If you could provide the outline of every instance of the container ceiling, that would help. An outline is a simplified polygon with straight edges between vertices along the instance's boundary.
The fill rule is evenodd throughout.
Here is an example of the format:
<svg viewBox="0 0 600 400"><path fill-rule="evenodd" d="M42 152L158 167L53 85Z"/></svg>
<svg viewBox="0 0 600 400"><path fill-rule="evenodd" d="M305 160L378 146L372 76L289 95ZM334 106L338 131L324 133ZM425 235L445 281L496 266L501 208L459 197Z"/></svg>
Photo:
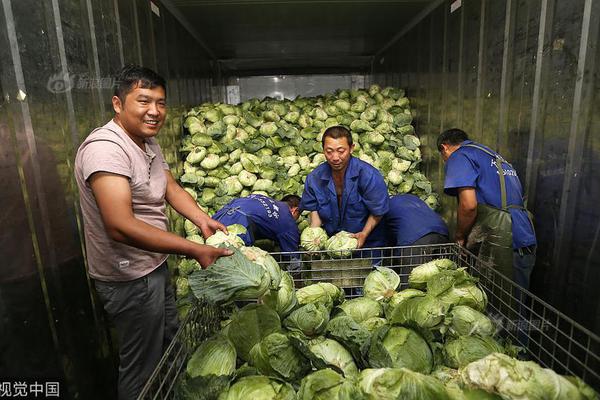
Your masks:
<svg viewBox="0 0 600 400"><path fill-rule="evenodd" d="M430 0L414 0L410 1L394 0L367 1L313 0L171 0L172 5L176 7L191 29L195 30L208 49L220 63L226 73L238 75L366 71L370 68L371 57L436 1Z"/></svg>

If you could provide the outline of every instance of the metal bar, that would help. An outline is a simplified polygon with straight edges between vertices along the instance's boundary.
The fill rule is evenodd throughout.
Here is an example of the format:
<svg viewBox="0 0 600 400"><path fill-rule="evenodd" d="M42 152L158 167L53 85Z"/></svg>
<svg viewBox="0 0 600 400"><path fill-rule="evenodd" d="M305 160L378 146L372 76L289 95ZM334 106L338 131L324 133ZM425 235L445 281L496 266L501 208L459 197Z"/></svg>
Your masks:
<svg viewBox="0 0 600 400"><path fill-rule="evenodd" d="M134 29L136 37L137 47L138 64L141 65L143 64L143 61L141 49L141 38L140 33L139 18L137 10L137 0L130 0L133 8L134 22Z"/></svg>
<svg viewBox="0 0 600 400"><path fill-rule="evenodd" d="M149 26L149 31L150 45L152 60L153 68L156 72L158 69L158 64L156 52L156 42L154 32L153 13L151 10L150 4L151 0L147 3L146 12L146 16Z"/></svg>
<svg viewBox="0 0 600 400"><path fill-rule="evenodd" d="M506 0L505 23L503 46L503 55L500 90L500 99L499 122L496 144L497 149L501 154L506 154L508 141L508 109L511 95L510 90L510 82L512 78L513 60L513 43L516 8L512 0Z"/></svg>
<svg viewBox="0 0 600 400"><path fill-rule="evenodd" d="M104 332L100 326L98 315L96 300L92 293L93 293L91 280L89 276L87 265L87 260L85 251L83 229L81 222L82 218L78 202L75 200L74 210L76 210L76 215L78 231L84 259L84 269L92 311L95 326L97 331L101 337L100 332ZM69 73L62 27L60 8L57 0L52 0L53 15L56 32L58 46L58 50L61 67L61 73L63 77L67 77ZM79 143L77 124L75 115L73 98L71 90L67 90L65 93L67 105L67 112L71 136L71 149L70 153L74 154L74 150L78 147Z"/></svg>
<svg viewBox="0 0 600 400"><path fill-rule="evenodd" d="M458 109L457 112L457 126L459 127L463 126L464 110L464 59L464 41L465 19L465 6L461 6L460 11L460 22L459 45L458 75L458 91L457 95L458 99L457 104Z"/></svg>
<svg viewBox="0 0 600 400"><path fill-rule="evenodd" d="M558 245L554 248L554 266L562 265L570 247L575 222L576 204L579 195L578 190L581 182L584 147L591 107L593 101L595 56L598 28L600 21L600 5L596 1L595 12L592 14L593 0L586 0L583 13L575 88L569 133L569 141L565 171L562 189L558 221ZM562 282L566 282L569 269L561 268Z"/></svg>
<svg viewBox="0 0 600 400"><path fill-rule="evenodd" d="M90 33L92 50L92 54L94 66L95 78L98 83L100 80L100 71L98 50L96 37L95 26L93 11L91 0L86 0L86 4L88 15L88 21L90 29ZM101 119L106 116L106 111L104 103L102 100L102 94L101 90L100 85L96 85L96 93L100 109L101 115Z"/></svg>
<svg viewBox="0 0 600 400"><path fill-rule="evenodd" d="M446 9L444 12L444 21L443 25L444 29L443 38L442 65L442 96L441 103L440 124L439 128L440 132L444 131L445 125L445 119L447 107L446 108L447 97L448 87L447 89L448 84L447 79L448 81L448 17L449 13Z"/></svg>
<svg viewBox="0 0 600 400"><path fill-rule="evenodd" d="M485 50L486 52L485 43L485 30L486 0L481 0L480 22L479 37L478 60L477 81L475 107L475 131L474 136L477 135L481 138L483 127L483 117L482 113L483 103L483 88L484 74Z"/></svg>
<svg viewBox="0 0 600 400"><path fill-rule="evenodd" d="M528 151L526 168L525 191L525 196L529 204L535 203L535 191L537 176L538 160L536 160L537 153L536 151L538 130L540 130L540 121L543 115L544 101L543 74L545 65L544 60L544 46L551 41L551 24L553 17L554 0L542 0L540 15L537 52L536 53L536 61L532 107Z"/></svg>
<svg viewBox="0 0 600 400"><path fill-rule="evenodd" d="M113 4L115 17L115 23L117 31L116 34L119 53L120 64L124 66L124 53L122 36L120 14L118 4L118 0L113 0Z"/></svg>
<svg viewBox="0 0 600 400"><path fill-rule="evenodd" d="M445 0L434 0L408 23L408 24L404 26L402 30L392 37L392 39L390 40L375 53L375 57L377 57L383 53L392 46L407 33L412 29L436 9L439 5L445 4Z"/></svg>

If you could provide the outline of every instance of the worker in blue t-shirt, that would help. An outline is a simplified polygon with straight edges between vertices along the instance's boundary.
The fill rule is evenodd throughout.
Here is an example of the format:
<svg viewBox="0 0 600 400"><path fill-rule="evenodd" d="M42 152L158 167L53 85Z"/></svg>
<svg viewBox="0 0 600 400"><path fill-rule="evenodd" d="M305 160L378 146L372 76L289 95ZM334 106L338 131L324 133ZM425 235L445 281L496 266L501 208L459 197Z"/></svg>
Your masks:
<svg viewBox="0 0 600 400"><path fill-rule="evenodd" d="M512 166L497 153L487 147L470 140L465 132L459 129L449 129L442 133L437 140L437 145L445 164L446 174L444 186L445 194L458 197L457 222L455 240L458 244L474 249L478 245L480 257L491 262L506 276L525 288L529 287L530 275L535 263L536 239L533 224L529 214L525 208L522 187L516 172Z"/></svg>
<svg viewBox="0 0 600 400"><path fill-rule="evenodd" d="M388 245L393 246L426 245L448 243L449 237L448 229L444 220L423 201L417 196L410 194L402 194L400 195L390 196L389 205L389 210L384 217L387 233Z"/></svg>
<svg viewBox="0 0 600 400"><path fill-rule="evenodd" d="M296 195L287 195L280 202L266 196L256 194L252 194L246 197L234 199L214 214L212 218L226 225L239 224L247 228L247 233L239 235L244 241L247 246L252 246L257 239L269 239L275 241L279 246L282 252L294 252L298 251L300 236L296 221L300 214L299 208L300 197Z"/></svg>
<svg viewBox="0 0 600 400"><path fill-rule="evenodd" d="M301 210L309 210L311 227L323 227L329 237L341 231L351 232L358 241L358 248L385 247L384 225L379 223L389 207L387 187L380 172L368 163L352 156L354 145L350 131L342 126L334 126L326 129L322 138L323 151L327 161L316 168L307 176L300 206Z"/></svg>

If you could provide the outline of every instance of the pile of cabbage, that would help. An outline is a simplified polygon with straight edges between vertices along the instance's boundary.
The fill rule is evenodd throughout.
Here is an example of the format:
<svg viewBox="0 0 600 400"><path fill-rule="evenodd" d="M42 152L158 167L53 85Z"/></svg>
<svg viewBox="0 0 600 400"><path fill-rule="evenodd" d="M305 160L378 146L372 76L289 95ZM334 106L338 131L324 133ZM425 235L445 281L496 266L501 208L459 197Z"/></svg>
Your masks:
<svg viewBox="0 0 600 400"><path fill-rule="evenodd" d="M321 282L295 289L290 273L275 270L271 262L260 259L265 255L233 247L237 258L221 258L226 265L193 272L190 276L190 285L194 294L221 304L255 297L259 301L236 309L218 332L195 349L176 385L177 399L245 400L316 399L339 400L426 399L598 399L597 394L577 378L562 376L533 362L521 361L515 358L517 349L497 336L495 323L484 314L488 298L475 279L449 259L437 259L414 268L410 275L408 288L400 290L400 276L390 268L378 267L365 278L362 296L346 300L344 290L330 283ZM208 279L215 288L203 284Z"/></svg>
<svg viewBox="0 0 600 400"><path fill-rule="evenodd" d="M387 182L390 194L411 193L419 196L435 210L438 206L437 194L432 193L431 182L418 170L421 161L420 142L413 127L409 101L402 89L373 85L365 90L339 90L332 94L309 98L297 98L293 100L278 100L271 98L249 100L238 105L205 103L190 110L184 115L185 134L179 151L185 160L179 181L205 211L211 215L232 199L257 192L277 199L287 194L301 194L306 176L326 159L322 153L321 137L325 129L334 125L344 125L351 130L355 146L354 155L379 169ZM184 221L179 219L177 231L183 235ZM303 219L299 222L301 231L309 224Z"/></svg>

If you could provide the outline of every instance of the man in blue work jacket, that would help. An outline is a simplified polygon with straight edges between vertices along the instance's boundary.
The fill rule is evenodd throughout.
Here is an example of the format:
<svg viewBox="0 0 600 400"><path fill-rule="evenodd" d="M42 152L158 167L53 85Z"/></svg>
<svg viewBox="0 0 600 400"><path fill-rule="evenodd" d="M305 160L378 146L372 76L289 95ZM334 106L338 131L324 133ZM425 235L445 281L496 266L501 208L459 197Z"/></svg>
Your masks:
<svg viewBox="0 0 600 400"><path fill-rule="evenodd" d="M437 140L437 145L445 164L446 174L444 186L445 194L458 197L457 224L455 240L458 244L472 248L479 246L479 256L494 264L498 270L524 288L529 288L530 276L535 263L536 239L533 225L529 212L525 209L522 187L516 172L512 166L497 153L487 147L470 140L465 132L459 129L449 129L442 133Z"/></svg>
<svg viewBox="0 0 600 400"><path fill-rule="evenodd" d="M300 214L299 208L300 197L296 195L286 195L280 202L266 196L256 194L252 194L246 197L234 199L213 215L213 219L218 221L225 225L240 224L247 229L247 233L239 235L244 241L247 246L252 246L257 239L267 239L272 240L278 244L282 252L294 252L298 251L300 236L296 221Z"/></svg>
<svg viewBox="0 0 600 400"><path fill-rule="evenodd" d="M431 209L425 202L415 195L409 194L399 194L401 195L390 196L389 205L389 210L384 217L387 234L388 244L392 246L399 246L422 245L449 243L449 235L447 226L441 216Z"/></svg>
<svg viewBox="0 0 600 400"><path fill-rule="evenodd" d="M301 210L310 210L310 222L312 227L322 226L329 236L344 231L350 232L358 241L358 248L385 247L384 225L379 223L389 208L389 201L387 187L382 176L378 170L369 164L352 156L354 145L350 131L342 126L334 126L325 130L322 139L323 151L327 162L320 165L307 176L300 206Z"/></svg>

